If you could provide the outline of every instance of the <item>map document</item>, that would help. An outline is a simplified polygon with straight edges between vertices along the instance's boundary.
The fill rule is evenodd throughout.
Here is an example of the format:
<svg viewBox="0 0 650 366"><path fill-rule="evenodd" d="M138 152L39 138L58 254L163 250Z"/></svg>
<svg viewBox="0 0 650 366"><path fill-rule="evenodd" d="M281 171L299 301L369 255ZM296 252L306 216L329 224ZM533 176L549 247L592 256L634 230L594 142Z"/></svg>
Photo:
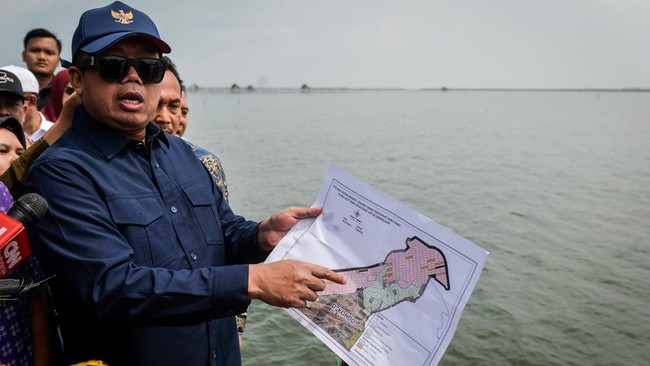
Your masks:
<svg viewBox="0 0 650 366"><path fill-rule="evenodd" d="M462 312L477 282L484 265L488 252L399 202L365 184L334 166L330 166L319 194L313 206L323 207L323 213L314 219L301 221L282 240L267 259L267 263L284 259L297 259L321 265L343 274L347 279L345 286L329 282L318 299L305 309L287 309L288 313L308 329L348 364L369 366L382 365L434 365L439 362L455 331Z"/></svg>

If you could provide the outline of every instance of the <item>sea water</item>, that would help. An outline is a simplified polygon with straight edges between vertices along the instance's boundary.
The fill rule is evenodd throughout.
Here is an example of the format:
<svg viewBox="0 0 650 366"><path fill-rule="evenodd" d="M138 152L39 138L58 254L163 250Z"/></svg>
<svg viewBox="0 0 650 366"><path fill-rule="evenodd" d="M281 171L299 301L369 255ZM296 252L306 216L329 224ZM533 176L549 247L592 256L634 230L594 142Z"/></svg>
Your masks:
<svg viewBox="0 0 650 366"><path fill-rule="evenodd" d="M333 164L490 251L483 273L440 365L646 365L650 356L650 93L618 92L581 92L377 91L326 93L255 93L191 92L187 138L219 155L225 169L234 212L258 221L288 206L309 206L314 201L329 163ZM335 365L335 355L281 309L253 301L243 339L242 357L244 365Z"/></svg>

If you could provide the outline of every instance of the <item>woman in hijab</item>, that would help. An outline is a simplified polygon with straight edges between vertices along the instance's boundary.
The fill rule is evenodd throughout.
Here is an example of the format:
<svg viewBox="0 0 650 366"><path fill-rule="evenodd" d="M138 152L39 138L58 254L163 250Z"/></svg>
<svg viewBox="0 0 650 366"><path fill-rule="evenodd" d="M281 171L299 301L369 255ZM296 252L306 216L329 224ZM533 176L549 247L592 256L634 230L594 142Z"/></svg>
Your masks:
<svg viewBox="0 0 650 366"><path fill-rule="evenodd" d="M48 103L41 111L49 121L57 121L63 108L63 103L74 91L69 82L69 75L67 69L63 69L55 76L51 84L51 90L50 99Z"/></svg>

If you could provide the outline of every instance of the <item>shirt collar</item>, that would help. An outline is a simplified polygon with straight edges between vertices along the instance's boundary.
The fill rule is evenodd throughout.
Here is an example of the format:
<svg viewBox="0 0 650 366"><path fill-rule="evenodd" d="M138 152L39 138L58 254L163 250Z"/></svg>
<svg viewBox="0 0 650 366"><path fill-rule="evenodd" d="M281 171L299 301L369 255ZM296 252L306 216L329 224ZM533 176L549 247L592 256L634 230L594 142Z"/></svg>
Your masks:
<svg viewBox="0 0 650 366"><path fill-rule="evenodd" d="M75 110L72 127L78 131L87 138L99 149L106 158L110 160L114 157L132 141L129 137L115 130L108 127L94 119L85 109L82 105ZM150 122L146 127L146 135L145 140L156 139L169 148L169 142L166 136L158 126Z"/></svg>
<svg viewBox="0 0 650 366"><path fill-rule="evenodd" d="M41 112L39 110L38 114L39 113L41 120L41 124L45 123L43 122L48 122L53 123L53 122L48 120L46 116Z"/></svg>

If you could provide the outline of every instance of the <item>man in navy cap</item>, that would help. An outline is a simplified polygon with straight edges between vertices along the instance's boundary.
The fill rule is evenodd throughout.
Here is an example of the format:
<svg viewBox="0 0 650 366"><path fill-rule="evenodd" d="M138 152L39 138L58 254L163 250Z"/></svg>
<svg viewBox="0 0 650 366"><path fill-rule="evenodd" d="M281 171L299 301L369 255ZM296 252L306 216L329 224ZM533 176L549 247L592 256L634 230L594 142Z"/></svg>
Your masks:
<svg viewBox="0 0 650 366"><path fill-rule="evenodd" d="M285 260L269 264L248 264L262 261L297 220L318 216L322 209L291 208L278 212L260 223L249 221L233 213L200 161L180 138L162 133L150 120L157 106L166 65L159 57L171 49L162 39L155 25L147 15L121 2L116 2L104 7L87 11L81 17L72 42L73 65L69 70L71 83L84 102L76 111L72 128L34 163L29 173L27 191L40 193L48 201L49 209L30 235L34 251L49 271L57 275L53 284L59 312L66 364L98 358L111 365L237 365L241 363L234 316L246 309L252 298L283 307L306 307L325 287L324 278L342 284L346 279L326 268L294 260Z"/></svg>

